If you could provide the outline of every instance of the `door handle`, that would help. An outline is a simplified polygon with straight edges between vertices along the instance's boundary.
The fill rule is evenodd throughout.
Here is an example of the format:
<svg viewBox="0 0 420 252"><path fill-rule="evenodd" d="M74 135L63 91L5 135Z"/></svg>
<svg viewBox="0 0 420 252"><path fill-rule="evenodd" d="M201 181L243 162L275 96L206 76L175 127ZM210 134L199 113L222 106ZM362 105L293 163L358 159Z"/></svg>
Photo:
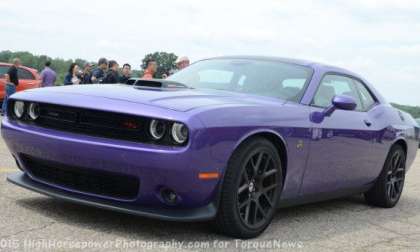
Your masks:
<svg viewBox="0 0 420 252"><path fill-rule="evenodd" d="M370 127L372 124L373 123L368 120L366 119L365 118L364 122L366 125L366 126Z"/></svg>

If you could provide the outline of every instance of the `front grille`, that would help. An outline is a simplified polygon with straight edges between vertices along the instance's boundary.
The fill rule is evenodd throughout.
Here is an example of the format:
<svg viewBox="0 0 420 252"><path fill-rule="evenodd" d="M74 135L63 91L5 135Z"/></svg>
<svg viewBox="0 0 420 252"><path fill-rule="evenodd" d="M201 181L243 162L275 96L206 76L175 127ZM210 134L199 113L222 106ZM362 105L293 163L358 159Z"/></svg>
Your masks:
<svg viewBox="0 0 420 252"><path fill-rule="evenodd" d="M62 131L98 137L137 142L175 147L184 146L188 144L188 140L181 144L176 142L173 138L171 130L173 125L176 121L160 119L122 113L103 111L95 109L90 109L43 103L35 103L39 105L39 116L35 119L31 119L29 115L30 106L31 102L25 102L25 111L21 118L16 117L14 109L8 110L8 118L26 124ZM159 120L166 124L166 131L161 139L154 139L149 132L150 124L152 120ZM14 107L16 100L11 99L9 106Z"/></svg>
<svg viewBox="0 0 420 252"><path fill-rule="evenodd" d="M84 134L94 136L133 141L140 142L147 142L148 140L147 130L149 119L143 117L120 114L121 113L108 112L79 108L47 104L40 104L40 117L32 123L39 126L65 131Z"/></svg>
<svg viewBox="0 0 420 252"><path fill-rule="evenodd" d="M77 191L126 200L131 200L136 198L139 190L139 179L133 176L116 173L78 167L58 163L44 160L25 155L20 155L24 163L25 169L33 176L37 179L55 185Z"/></svg>

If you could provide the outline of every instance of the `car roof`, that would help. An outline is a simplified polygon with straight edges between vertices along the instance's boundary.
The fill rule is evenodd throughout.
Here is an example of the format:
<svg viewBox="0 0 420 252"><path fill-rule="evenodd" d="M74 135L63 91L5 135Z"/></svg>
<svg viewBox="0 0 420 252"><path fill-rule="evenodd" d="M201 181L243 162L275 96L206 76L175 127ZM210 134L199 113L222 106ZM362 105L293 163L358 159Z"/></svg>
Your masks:
<svg viewBox="0 0 420 252"><path fill-rule="evenodd" d="M313 68L314 70L318 70L326 72L335 72L353 76L357 77L362 79L359 75L353 72L343 68L330 65L312 61L300 59L288 58L282 57L264 56L260 56L238 55L234 55L232 56L224 56L209 58L207 59L241 59L258 60L275 61L279 62L292 64L309 67Z"/></svg>

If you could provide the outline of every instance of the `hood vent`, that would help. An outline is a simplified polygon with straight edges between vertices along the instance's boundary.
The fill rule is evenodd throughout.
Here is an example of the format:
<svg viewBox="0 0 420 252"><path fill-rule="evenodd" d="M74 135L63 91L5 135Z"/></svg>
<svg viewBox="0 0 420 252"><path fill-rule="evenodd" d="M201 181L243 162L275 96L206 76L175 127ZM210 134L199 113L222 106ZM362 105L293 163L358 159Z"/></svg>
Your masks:
<svg viewBox="0 0 420 252"><path fill-rule="evenodd" d="M131 78L126 84L131 85L140 88L164 89L177 89L182 88L184 89L189 87L184 84L172 81L156 79L148 80L136 78Z"/></svg>

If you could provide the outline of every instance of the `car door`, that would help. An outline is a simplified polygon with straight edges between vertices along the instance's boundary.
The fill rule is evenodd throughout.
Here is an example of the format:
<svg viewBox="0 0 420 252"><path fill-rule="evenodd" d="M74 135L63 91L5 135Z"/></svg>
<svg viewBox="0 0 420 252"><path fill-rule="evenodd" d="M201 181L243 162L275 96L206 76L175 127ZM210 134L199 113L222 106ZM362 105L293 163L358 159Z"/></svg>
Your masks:
<svg viewBox="0 0 420 252"><path fill-rule="evenodd" d="M332 98L337 95L345 95L353 97L357 105L355 111L336 110L330 117L326 117L321 123L312 125L312 138L310 144L310 152L301 190L302 194L320 193L353 188L364 184L370 182L370 175L366 173L373 161L370 155L372 150L374 135L370 130L371 122L368 114L365 110L356 85L351 77L334 74L327 74L323 78L313 99L312 106L312 111L321 111L331 105Z"/></svg>

